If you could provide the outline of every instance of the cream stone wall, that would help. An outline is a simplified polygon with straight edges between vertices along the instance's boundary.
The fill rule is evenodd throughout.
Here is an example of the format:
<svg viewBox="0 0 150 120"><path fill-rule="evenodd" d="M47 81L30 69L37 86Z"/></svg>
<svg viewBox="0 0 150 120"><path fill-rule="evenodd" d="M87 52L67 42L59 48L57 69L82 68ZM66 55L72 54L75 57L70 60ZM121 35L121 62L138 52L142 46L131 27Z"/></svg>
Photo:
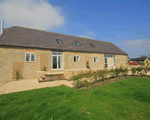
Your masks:
<svg viewBox="0 0 150 120"><path fill-rule="evenodd" d="M124 67L128 66L128 60L127 62L128 58L127 55L116 55L115 54L116 58L117 67L120 67L122 65Z"/></svg>
<svg viewBox="0 0 150 120"><path fill-rule="evenodd" d="M0 83L3 83L8 81L15 80L14 76L15 72L15 70L19 70L21 72L23 80L24 79L35 79L37 74L37 71L41 71L41 68L45 66L47 68L47 72L50 73L60 72L64 72L65 77L68 78L72 77L73 73L76 74L81 72L85 72L90 70L86 68L86 62L89 61L89 65L91 70L104 69L104 54L99 53L95 53L75 52L63 52L63 66L64 66L62 70L52 70L52 59L51 52L50 50L25 48L4 47L1 47L0 50ZM36 60L35 62L26 62L25 59L25 53L27 50L31 50L35 52ZM127 61L127 56L123 55L116 55L117 62L117 66L119 66L122 64L124 65ZM79 55L80 57L80 61L78 62L74 62L74 55ZM98 62L94 62L94 56L97 56L98 58Z"/></svg>
<svg viewBox="0 0 150 120"><path fill-rule="evenodd" d="M40 58L40 54L45 53L48 57L47 56L49 63L48 61L48 66L45 66L51 70L51 51L47 50L43 50L37 49L35 50L36 61L34 62L26 62L25 59L25 50L33 50L33 49L21 48L15 48L7 47L9 48L4 47L2 48L1 46L0 51L0 82L3 83L7 81L15 80L14 75L15 74L13 69L14 63L20 62L23 63L23 66L19 66L23 68L20 69L23 69L23 74L22 78L25 79L31 79L36 78L37 72L41 70L40 66L40 62L42 58ZM16 64L15 66L17 66Z"/></svg>
<svg viewBox="0 0 150 120"><path fill-rule="evenodd" d="M87 70L86 63L88 60L89 62L90 69L100 69L104 68L104 54L93 53L89 53L75 52L64 52L64 70L68 70L72 69L76 70L74 69L81 70ZM79 62L74 62L74 56L77 55L78 55L80 59ZM94 56L97 56L98 58L98 62L94 62Z"/></svg>

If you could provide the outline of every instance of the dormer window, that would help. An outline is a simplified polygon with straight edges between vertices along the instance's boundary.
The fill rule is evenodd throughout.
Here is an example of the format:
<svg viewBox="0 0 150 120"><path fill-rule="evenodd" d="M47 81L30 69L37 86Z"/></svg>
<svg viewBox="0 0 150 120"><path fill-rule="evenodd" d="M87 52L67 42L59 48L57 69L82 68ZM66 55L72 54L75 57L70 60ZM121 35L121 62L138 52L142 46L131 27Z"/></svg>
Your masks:
<svg viewBox="0 0 150 120"><path fill-rule="evenodd" d="M78 42L75 42L76 45L80 46L82 45Z"/></svg>
<svg viewBox="0 0 150 120"><path fill-rule="evenodd" d="M92 47L96 47L94 44L90 43L90 44Z"/></svg>
<svg viewBox="0 0 150 120"><path fill-rule="evenodd" d="M60 44L63 44L62 40L58 39L56 39L56 42Z"/></svg>

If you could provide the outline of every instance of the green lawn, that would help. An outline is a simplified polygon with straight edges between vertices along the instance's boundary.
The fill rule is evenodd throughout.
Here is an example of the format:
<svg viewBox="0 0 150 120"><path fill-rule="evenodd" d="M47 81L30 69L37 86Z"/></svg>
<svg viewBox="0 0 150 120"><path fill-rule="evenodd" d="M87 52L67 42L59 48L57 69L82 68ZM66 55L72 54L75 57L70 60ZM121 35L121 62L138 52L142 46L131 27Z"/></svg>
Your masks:
<svg viewBox="0 0 150 120"><path fill-rule="evenodd" d="M145 119L150 120L150 79L134 77L135 78L130 78L125 80L117 81L113 83L108 84L104 86L99 86L90 90L85 90L81 89L75 90L75 89L64 86L50 88L46 88L28 91L15 93L10 94L0 95L0 120L8 120L6 119L13 120L51 120L52 117L55 120L112 120L141 120ZM89 112L90 114L85 113Z"/></svg>

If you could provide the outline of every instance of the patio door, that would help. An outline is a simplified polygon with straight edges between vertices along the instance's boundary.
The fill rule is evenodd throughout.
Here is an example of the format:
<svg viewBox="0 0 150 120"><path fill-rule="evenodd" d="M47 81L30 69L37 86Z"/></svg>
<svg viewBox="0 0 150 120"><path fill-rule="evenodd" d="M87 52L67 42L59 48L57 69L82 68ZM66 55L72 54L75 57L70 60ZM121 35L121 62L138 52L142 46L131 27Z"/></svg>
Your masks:
<svg viewBox="0 0 150 120"><path fill-rule="evenodd" d="M114 62L113 58L108 58L108 68L114 68Z"/></svg>
<svg viewBox="0 0 150 120"><path fill-rule="evenodd" d="M53 69L58 70L64 69L63 68L63 52L52 52L52 69L55 70Z"/></svg>

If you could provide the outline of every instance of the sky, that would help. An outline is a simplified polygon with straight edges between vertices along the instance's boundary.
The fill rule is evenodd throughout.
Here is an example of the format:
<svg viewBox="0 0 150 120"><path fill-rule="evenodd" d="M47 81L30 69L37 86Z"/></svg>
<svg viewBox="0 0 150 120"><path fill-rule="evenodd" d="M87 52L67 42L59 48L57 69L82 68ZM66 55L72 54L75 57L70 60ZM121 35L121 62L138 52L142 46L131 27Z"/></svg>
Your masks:
<svg viewBox="0 0 150 120"><path fill-rule="evenodd" d="M0 19L4 20L4 28L5 28L17 25L32 28L59 33L70 35L83 37L110 42L116 45L121 49L127 53L130 58L140 57L142 55L150 55L150 0L23 0L0 0Z"/></svg>

